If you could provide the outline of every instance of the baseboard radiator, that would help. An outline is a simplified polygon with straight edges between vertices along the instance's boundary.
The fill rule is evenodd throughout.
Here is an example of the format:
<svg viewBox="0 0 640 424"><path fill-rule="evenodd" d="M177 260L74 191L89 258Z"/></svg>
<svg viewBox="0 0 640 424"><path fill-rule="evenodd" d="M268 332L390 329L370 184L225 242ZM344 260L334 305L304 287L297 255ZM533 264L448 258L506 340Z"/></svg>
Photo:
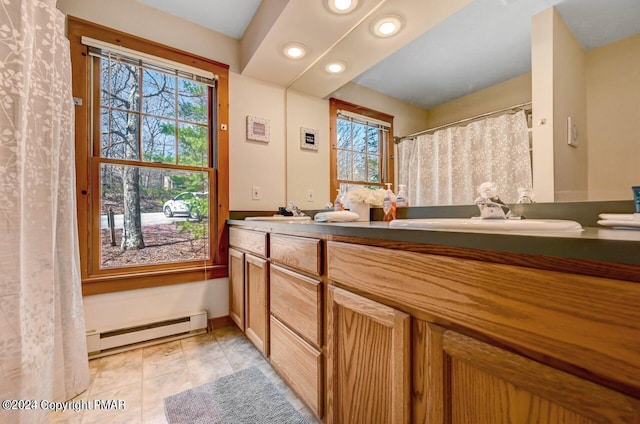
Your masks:
<svg viewBox="0 0 640 424"><path fill-rule="evenodd" d="M136 348L166 342L207 332L207 311L201 311L187 316L173 317L146 323L139 323L121 328L103 331L92 330L86 332L87 346L90 358L104 356Z"/></svg>

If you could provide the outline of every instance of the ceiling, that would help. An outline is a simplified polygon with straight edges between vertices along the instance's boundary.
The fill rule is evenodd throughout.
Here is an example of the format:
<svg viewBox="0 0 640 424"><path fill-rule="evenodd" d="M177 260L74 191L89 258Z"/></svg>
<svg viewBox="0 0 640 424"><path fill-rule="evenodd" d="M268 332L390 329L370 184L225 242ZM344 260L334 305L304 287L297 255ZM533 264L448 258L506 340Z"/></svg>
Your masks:
<svg viewBox="0 0 640 424"><path fill-rule="evenodd" d="M585 50L589 50L640 32L640 0L360 0L357 9L348 15L335 15L329 12L321 0L297 0L192 0L181 2L170 0L136 0L240 40L242 74L264 80L324 98L350 81L427 109L528 72L531 67L531 17L554 5ZM370 27L374 20L389 13L399 15L405 22L404 29L389 39L378 39L371 34ZM291 41L303 43L309 51L304 58L295 61L285 58L281 52L284 44ZM323 67L332 58L347 63L347 70L339 76L326 74Z"/></svg>

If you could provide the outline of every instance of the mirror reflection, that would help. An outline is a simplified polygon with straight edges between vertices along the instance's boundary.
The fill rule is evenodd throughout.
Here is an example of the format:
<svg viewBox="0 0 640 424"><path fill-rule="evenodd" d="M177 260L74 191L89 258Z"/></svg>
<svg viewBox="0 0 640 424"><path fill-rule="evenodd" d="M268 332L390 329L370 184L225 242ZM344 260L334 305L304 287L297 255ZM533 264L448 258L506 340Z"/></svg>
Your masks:
<svg viewBox="0 0 640 424"><path fill-rule="evenodd" d="M397 183L408 185L411 206L473 203L479 182L496 179L506 202L517 202L517 187L534 187L537 202L631 199L631 186L640 183L640 141L634 126L640 119L640 3L635 0L534 0L477 0L355 79L354 83L422 107L427 111L424 132L398 144L396 157ZM488 174L474 173L482 167ZM396 136L408 136L397 131Z"/></svg>

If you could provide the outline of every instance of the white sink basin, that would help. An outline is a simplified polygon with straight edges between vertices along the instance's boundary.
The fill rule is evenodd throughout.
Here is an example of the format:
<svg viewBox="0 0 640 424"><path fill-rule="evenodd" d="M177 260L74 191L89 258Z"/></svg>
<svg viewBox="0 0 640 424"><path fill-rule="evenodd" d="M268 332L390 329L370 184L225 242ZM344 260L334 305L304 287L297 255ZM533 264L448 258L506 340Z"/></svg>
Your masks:
<svg viewBox="0 0 640 424"><path fill-rule="evenodd" d="M272 221L287 222L291 222L310 221L311 217L307 216L301 217L288 216L278 215L271 216L260 216L246 217L245 220L250 221Z"/></svg>
<svg viewBox="0 0 640 424"><path fill-rule="evenodd" d="M539 219L524 219L518 220L458 218L426 218L424 219L397 219L390 222L389 226L395 228L401 228L435 230L477 231L535 232L578 232L584 230L578 222L567 220Z"/></svg>

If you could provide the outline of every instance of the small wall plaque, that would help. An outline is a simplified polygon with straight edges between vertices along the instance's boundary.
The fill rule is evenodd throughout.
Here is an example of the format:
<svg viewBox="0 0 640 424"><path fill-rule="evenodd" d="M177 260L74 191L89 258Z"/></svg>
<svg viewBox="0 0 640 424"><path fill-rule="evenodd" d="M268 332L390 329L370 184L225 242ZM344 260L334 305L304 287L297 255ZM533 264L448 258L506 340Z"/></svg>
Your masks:
<svg viewBox="0 0 640 424"><path fill-rule="evenodd" d="M247 117L247 138L248 140L264 142L268 143L270 140L270 120L249 115Z"/></svg>
<svg viewBox="0 0 640 424"><path fill-rule="evenodd" d="M300 145L301 149L316 150L316 152L319 148L318 130L301 127L300 130Z"/></svg>

